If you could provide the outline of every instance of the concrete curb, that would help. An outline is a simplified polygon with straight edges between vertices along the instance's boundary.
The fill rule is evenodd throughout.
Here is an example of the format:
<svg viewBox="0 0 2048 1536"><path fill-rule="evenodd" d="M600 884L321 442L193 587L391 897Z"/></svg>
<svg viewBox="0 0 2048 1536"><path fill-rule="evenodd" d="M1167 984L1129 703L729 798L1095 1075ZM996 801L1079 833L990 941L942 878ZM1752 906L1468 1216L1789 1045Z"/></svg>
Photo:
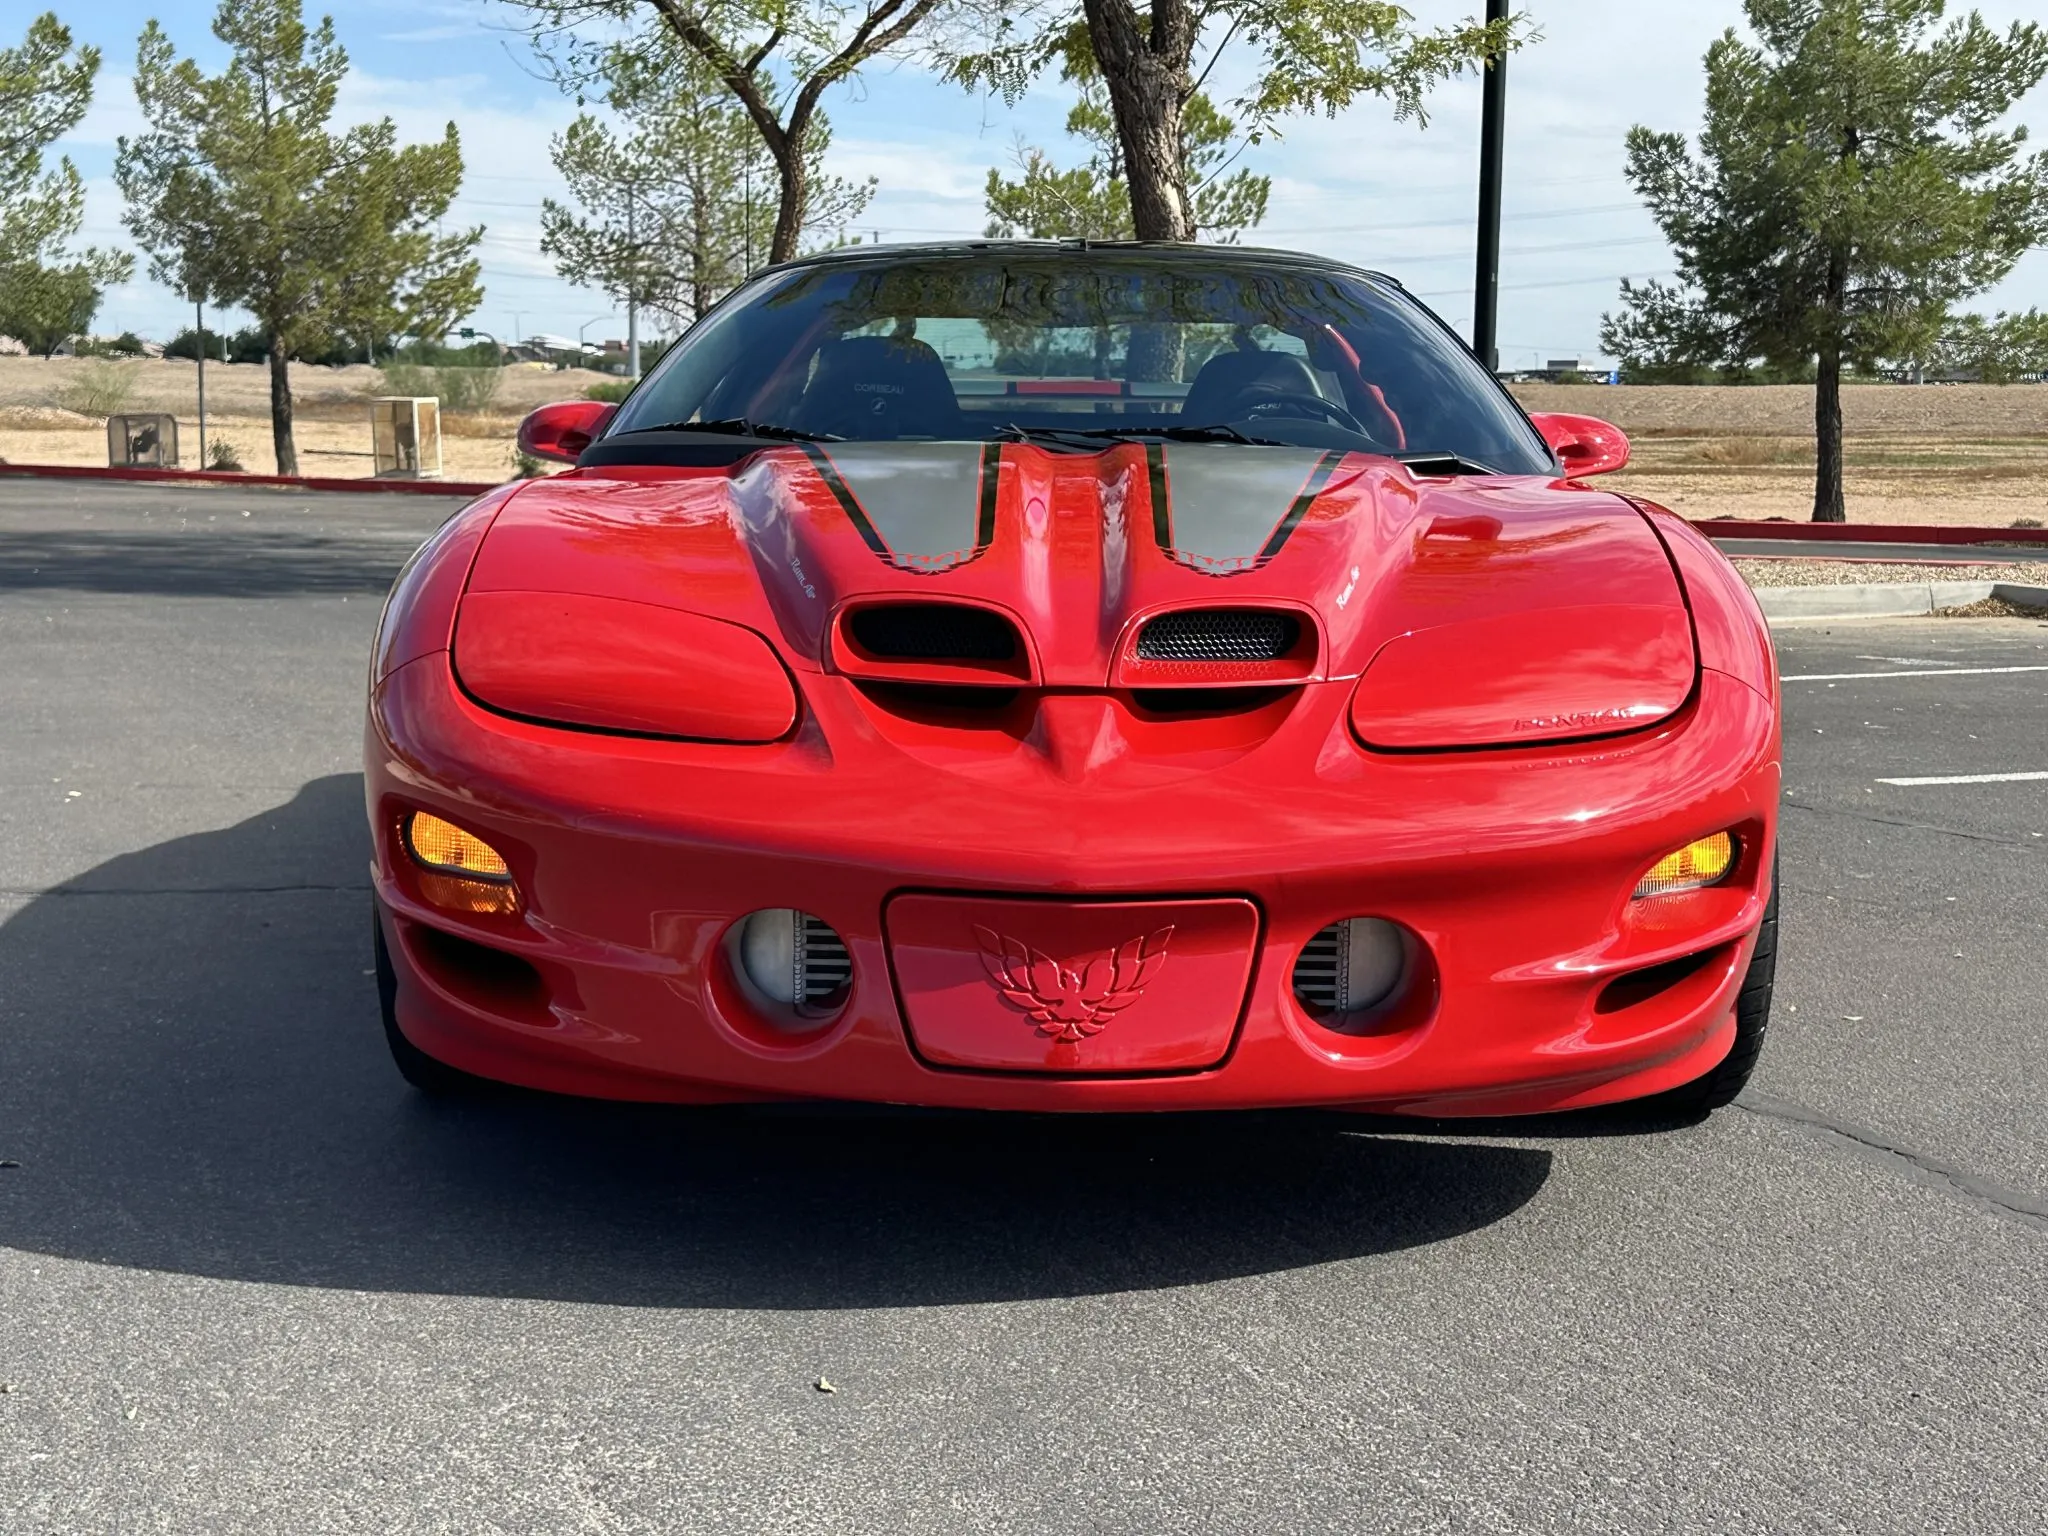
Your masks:
<svg viewBox="0 0 2048 1536"><path fill-rule="evenodd" d="M2006 582L1978 581L1946 581L1938 582L1880 583L1755 589L1755 596L1770 623L1876 617L1924 616L1939 608L1963 606L1992 597L2048 609L2048 587Z"/></svg>

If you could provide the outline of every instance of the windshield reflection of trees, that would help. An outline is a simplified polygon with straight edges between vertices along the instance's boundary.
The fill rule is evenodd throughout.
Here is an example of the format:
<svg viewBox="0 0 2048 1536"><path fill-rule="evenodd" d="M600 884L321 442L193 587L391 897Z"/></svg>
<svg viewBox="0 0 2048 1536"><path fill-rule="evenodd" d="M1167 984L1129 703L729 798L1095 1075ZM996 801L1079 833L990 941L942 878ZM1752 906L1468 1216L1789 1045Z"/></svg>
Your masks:
<svg viewBox="0 0 2048 1536"><path fill-rule="evenodd" d="M651 382L631 427L700 416L782 421L803 394L813 355L828 341L862 334L915 338L922 323L947 320L976 321L993 357L965 371L1009 378L1086 378L1153 385L1186 385L1217 354L1231 350L1297 350L1318 373L1334 381L1346 407L1367 420L1378 416L1375 393L1401 422L1408 450L1454 454L1512 473L1545 473L1549 456L1507 396L1440 323L1395 287L1369 276L1235 254L1213 261L1089 253L1085 263L1074 256L901 259L873 265L824 264L798 269L683 345ZM1167 420L1175 406L1164 397L1149 407Z"/></svg>

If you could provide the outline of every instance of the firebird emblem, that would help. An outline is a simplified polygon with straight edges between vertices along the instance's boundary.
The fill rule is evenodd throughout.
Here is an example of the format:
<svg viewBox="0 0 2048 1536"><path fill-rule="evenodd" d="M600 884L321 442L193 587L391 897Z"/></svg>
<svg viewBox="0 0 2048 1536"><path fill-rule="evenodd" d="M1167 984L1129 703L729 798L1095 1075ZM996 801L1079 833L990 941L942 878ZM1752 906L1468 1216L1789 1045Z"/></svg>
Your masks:
<svg viewBox="0 0 2048 1536"><path fill-rule="evenodd" d="M1016 940L979 924L974 925L984 967L992 983L1007 999L1028 1014L1040 1033L1062 1043L1077 1043L1101 1032L1116 1015L1136 1001L1163 965L1173 930L1171 925L1069 966Z"/></svg>

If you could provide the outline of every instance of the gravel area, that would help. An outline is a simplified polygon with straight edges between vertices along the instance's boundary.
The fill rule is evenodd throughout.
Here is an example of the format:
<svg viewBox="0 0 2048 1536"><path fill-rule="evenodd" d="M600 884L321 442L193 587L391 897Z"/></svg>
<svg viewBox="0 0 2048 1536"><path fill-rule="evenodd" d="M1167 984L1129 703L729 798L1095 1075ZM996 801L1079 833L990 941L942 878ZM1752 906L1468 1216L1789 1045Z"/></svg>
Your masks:
<svg viewBox="0 0 2048 1536"><path fill-rule="evenodd" d="M1933 616L1947 618L1985 618L2002 617L2041 620L2048 619L2048 607L2015 603L2003 598L1991 597L1971 604L1934 609Z"/></svg>
<svg viewBox="0 0 2048 1536"><path fill-rule="evenodd" d="M1791 559L1736 559L1734 565L1752 587L1794 587L1893 582L1988 580L2035 585L2048 584L2048 572L2039 564L1933 564Z"/></svg>

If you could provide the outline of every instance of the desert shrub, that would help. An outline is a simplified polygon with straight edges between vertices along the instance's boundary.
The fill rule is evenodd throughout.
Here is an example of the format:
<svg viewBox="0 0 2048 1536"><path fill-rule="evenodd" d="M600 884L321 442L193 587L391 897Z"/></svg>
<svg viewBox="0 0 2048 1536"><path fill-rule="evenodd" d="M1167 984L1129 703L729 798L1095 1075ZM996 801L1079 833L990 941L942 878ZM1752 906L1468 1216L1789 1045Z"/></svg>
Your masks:
<svg viewBox="0 0 2048 1536"><path fill-rule="evenodd" d="M209 442L206 456L208 468L220 472L245 472L239 448L225 438L215 437Z"/></svg>
<svg viewBox="0 0 2048 1536"><path fill-rule="evenodd" d="M437 381L431 368L413 364L394 361L385 365L380 371L382 394L397 396L420 397L438 395Z"/></svg>
<svg viewBox="0 0 2048 1536"><path fill-rule="evenodd" d="M539 477L547 473L548 466L537 457L525 452L515 444L508 451L508 456L515 478L523 480Z"/></svg>
<svg viewBox="0 0 2048 1536"><path fill-rule="evenodd" d="M91 359L56 394L57 404L88 417L104 418L122 412L132 399L137 385L134 366L117 363L104 359Z"/></svg>
<svg viewBox="0 0 2048 1536"><path fill-rule="evenodd" d="M414 339L391 349L389 355L392 361L428 367L490 367L502 364L502 349L490 341L481 339L459 346L450 346L437 342Z"/></svg>
<svg viewBox="0 0 2048 1536"><path fill-rule="evenodd" d="M2012 520L2009 526L2013 528L2028 529L2039 529L2046 526L2041 519L2029 517L2022 517Z"/></svg>
<svg viewBox="0 0 2048 1536"><path fill-rule="evenodd" d="M79 338L74 344L74 354L81 357L116 358L139 358L147 354L144 343L133 331L127 331L112 339Z"/></svg>
<svg viewBox="0 0 2048 1536"><path fill-rule="evenodd" d="M622 401L633 386L631 380L621 380L614 382L605 382L592 385L586 390L586 399L615 403Z"/></svg>
<svg viewBox="0 0 2048 1536"><path fill-rule="evenodd" d="M503 370L501 366L443 366L434 370L439 386L438 392L447 409L454 412L473 413L486 409L495 397L502 382Z"/></svg>
<svg viewBox="0 0 2048 1536"><path fill-rule="evenodd" d="M414 363L394 361L385 365L381 371L384 394L439 398L449 412L474 413L486 409L495 397L502 382L502 368L494 366L431 366Z"/></svg>

